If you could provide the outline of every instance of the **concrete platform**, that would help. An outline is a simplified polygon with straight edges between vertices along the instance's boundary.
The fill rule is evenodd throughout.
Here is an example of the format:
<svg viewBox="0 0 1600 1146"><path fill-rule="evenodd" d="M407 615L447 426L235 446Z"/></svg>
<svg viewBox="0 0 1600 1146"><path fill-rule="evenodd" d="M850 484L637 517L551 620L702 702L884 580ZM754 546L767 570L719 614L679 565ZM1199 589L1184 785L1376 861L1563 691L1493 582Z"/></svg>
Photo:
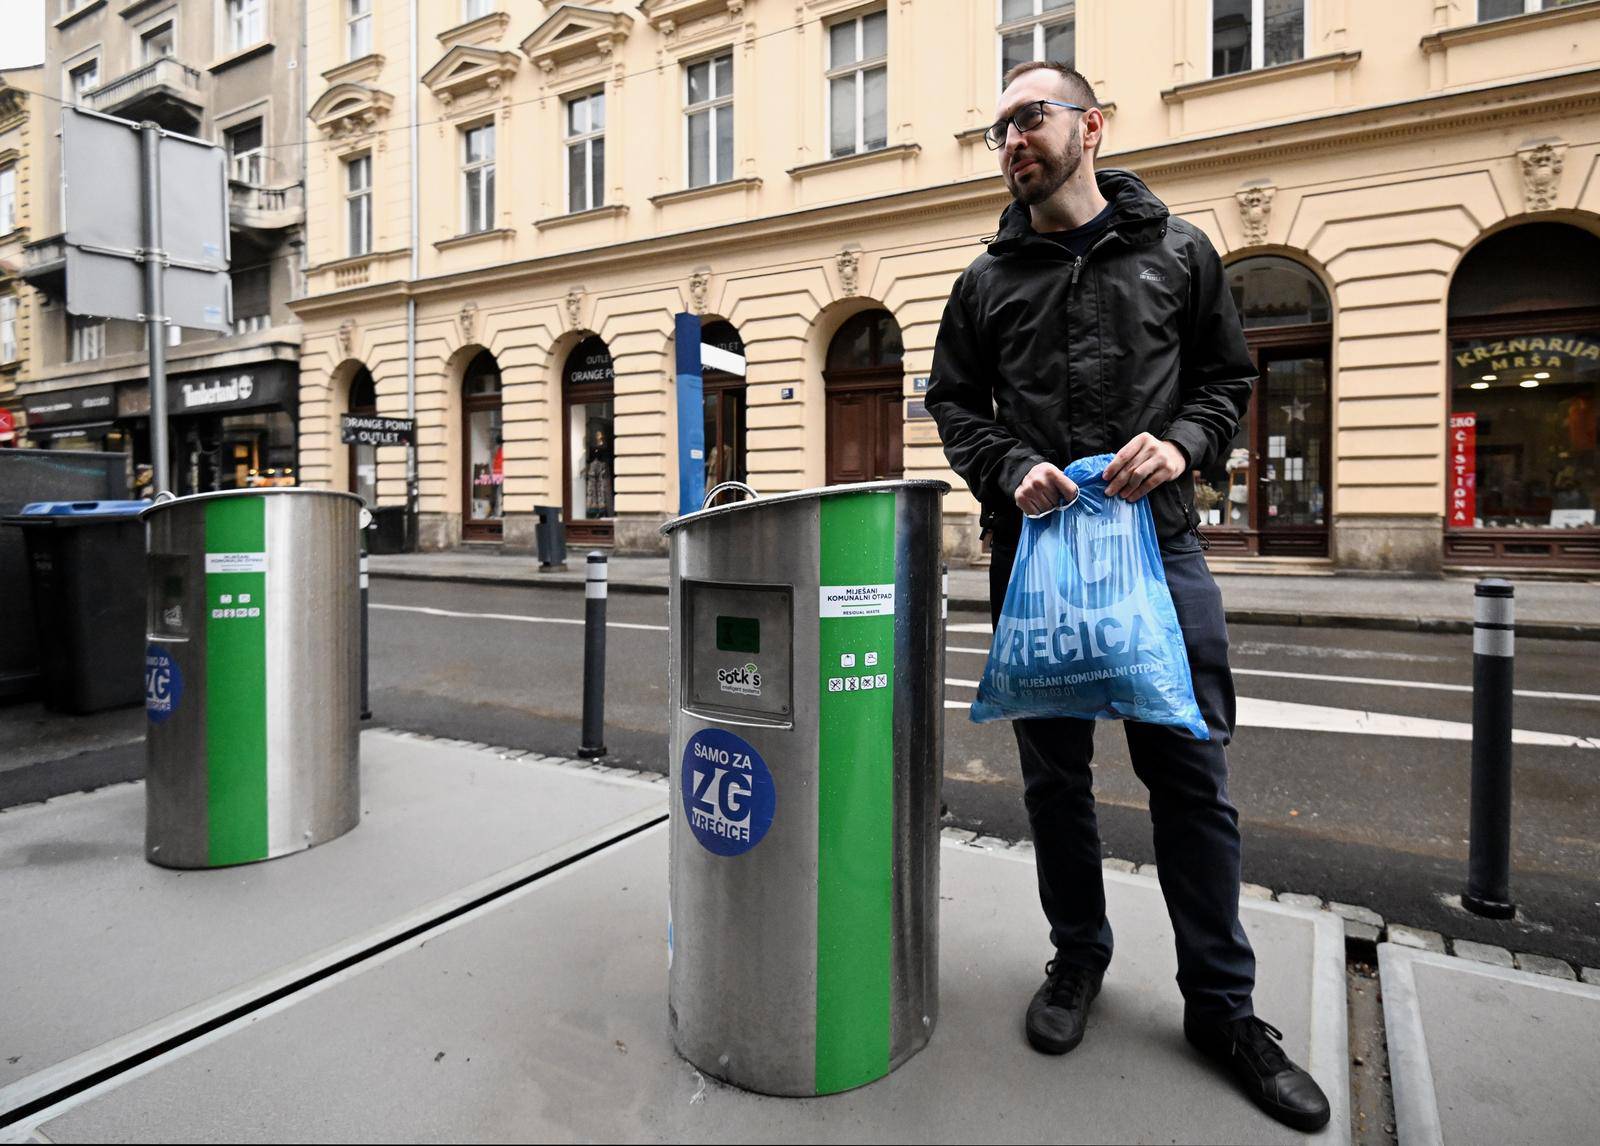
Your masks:
<svg viewBox="0 0 1600 1146"><path fill-rule="evenodd" d="M142 784L126 784L0 813L0 1112L8 1111L274 990L448 908L665 813L665 789L645 782L599 776L565 767L503 760L490 754L371 731L362 736L362 823L349 834L307 852L248 866L187 873L156 868L143 860L144 800Z"/></svg>
<svg viewBox="0 0 1600 1146"><path fill-rule="evenodd" d="M1537 1141L1551 1144L1594 1142L1600 1125L1600 988L1384 943L1378 951L1398 1135L1402 1146L1465 1146Z"/></svg>
<svg viewBox="0 0 1600 1146"><path fill-rule="evenodd" d="M1022 1005L1039 981L1046 944L1030 857L947 844L943 854L942 1017L929 1047L887 1079L848 1094L813 1100L768 1099L719 1086L676 1057L671 1045L665 1003L666 832L658 826L602 850L80 1096L37 1128L50 1141L436 1140L1285 1142L1302 1139L1256 1111L1183 1043L1170 927L1154 880L1107 872L1109 908L1118 930L1117 954L1082 1047L1061 1059L1028 1050L1020 1029ZM1244 920L1260 958L1257 1010L1286 1032L1286 1049L1315 1072L1331 1096L1335 1122L1316 1140L1343 1143L1349 1135L1342 924L1333 915L1247 899Z"/></svg>

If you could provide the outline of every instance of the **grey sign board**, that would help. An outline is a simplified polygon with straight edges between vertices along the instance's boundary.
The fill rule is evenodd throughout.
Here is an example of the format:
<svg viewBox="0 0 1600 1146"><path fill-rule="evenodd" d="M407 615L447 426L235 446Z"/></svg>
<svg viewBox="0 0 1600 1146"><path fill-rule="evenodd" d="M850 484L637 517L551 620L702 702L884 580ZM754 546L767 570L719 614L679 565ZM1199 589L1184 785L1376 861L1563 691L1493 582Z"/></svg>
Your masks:
<svg viewBox="0 0 1600 1146"><path fill-rule="evenodd" d="M62 109L62 187L67 253L68 312L140 321L146 314L144 271L139 255L144 243L141 136L138 123L68 107ZM231 284L228 272L229 244L226 155L222 148L190 137L165 132L159 140L161 246L168 256L163 278L165 314L175 325L231 332Z"/></svg>

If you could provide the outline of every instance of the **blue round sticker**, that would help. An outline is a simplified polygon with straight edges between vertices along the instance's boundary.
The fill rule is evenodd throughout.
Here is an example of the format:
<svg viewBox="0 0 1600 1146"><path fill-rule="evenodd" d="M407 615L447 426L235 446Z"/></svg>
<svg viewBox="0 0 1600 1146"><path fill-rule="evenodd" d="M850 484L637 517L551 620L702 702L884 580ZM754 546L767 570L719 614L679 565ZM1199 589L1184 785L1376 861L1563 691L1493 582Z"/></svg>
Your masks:
<svg viewBox="0 0 1600 1146"><path fill-rule="evenodd" d="M682 796L687 823L701 845L716 855L737 856L756 846L766 834L774 817L776 798L775 781L758 752L743 739L721 728L706 728L693 735L684 748L681 771Z"/></svg>
<svg viewBox="0 0 1600 1146"><path fill-rule="evenodd" d="M166 650L154 643L147 646L145 660L145 702L149 721L156 724L164 723L174 712L181 698L183 689L181 672L177 663Z"/></svg>

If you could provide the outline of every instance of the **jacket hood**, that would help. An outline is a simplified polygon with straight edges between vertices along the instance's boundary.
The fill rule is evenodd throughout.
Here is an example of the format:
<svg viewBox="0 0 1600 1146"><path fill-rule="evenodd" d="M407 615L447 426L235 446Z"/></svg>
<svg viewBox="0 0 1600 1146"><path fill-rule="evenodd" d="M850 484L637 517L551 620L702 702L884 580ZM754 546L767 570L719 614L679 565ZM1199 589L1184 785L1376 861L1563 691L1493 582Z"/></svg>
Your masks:
<svg viewBox="0 0 1600 1146"><path fill-rule="evenodd" d="M1124 169L1109 168L1096 171L1096 180L1099 191L1113 208L1112 225L1124 240L1135 246L1159 240L1169 215L1166 205L1152 193L1137 175ZM1062 249L1054 241L1041 239L1033 229L1029 208L1016 199L1002 211L998 232L987 244L990 254L1016 253L1035 243L1045 244L1040 248L1058 257Z"/></svg>

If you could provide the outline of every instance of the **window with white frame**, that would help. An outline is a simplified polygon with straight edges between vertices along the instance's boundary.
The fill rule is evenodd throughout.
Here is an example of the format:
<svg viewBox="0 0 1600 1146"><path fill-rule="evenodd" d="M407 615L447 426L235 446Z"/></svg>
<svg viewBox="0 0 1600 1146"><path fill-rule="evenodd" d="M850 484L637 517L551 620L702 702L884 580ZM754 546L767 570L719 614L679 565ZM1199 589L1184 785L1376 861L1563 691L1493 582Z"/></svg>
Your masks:
<svg viewBox="0 0 1600 1146"><path fill-rule="evenodd" d="M84 316L69 316L70 330L69 360L73 362L87 361L102 358L105 352L105 336L106 324L104 319Z"/></svg>
<svg viewBox="0 0 1600 1146"><path fill-rule="evenodd" d="M1477 0L1477 20L1481 22L1509 17L1584 2L1584 0Z"/></svg>
<svg viewBox="0 0 1600 1146"><path fill-rule="evenodd" d="M492 229L495 209L495 144L494 125L490 123L463 130L463 173L464 233L474 233Z"/></svg>
<svg viewBox="0 0 1600 1146"><path fill-rule="evenodd" d="M686 134L688 186L697 187L731 180L733 164L733 56L728 53L687 65L685 70L686 86Z"/></svg>
<svg viewBox="0 0 1600 1146"><path fill-rule="evenodd" d="M68 72L67 97L72 104L82 104L85 94L99 85L98 59L94 58L72 67Z"/></svg>
<svg viewBox="0 0 1600 1146"><path fill-rule="evenodd" d="M1000 56L999 74L1002 78L1010 68L1024 62L1044 60L1075 67L1075 0L1000 0L999 24Z"/></svg>
<svg viewBox="0 0 1600 1146"><path fill-rule="evenodd" d="M256 119L226 130L224 135L230 162L230 178L235 181L257 186L263 185L265 170L262 120Z"/></svg>
<svg viewBox="0 0 1600 1146"><path fill-rule="evenodd" d="M352 158L346 162L346 210L348 243L347 256L354 257L369 253L372 249L372 201L371 154Z"/></svg>
<svg viewBox="0 0 1600 1146"><path fill-rule="evenodd" d="M1211 35L1213 76L1222 76L1296 61L1305 58L1307 34L1306 0L1213 0Z"/></svg>
<svg viewBox="0 0 1600 1146"><path fill-rule="evenodd" d="M0 235L4 235L17 228L16 181L16 170L14 165L0 166Z"/></svg>
<svg viewBox="0 0 1600 1146"><path fill-rule="evenodd" d="M462 21L466 22L480 18L489 14L494 11L493 0L462 0Z"/></svg>
<svg viewBox="0 0 1600 1146"><path fill-rule="evenodd" d="M828 26L827 92L830 157L839 157L882 148L887 145L887 13L880 10Z"/></svg>
<svg viewBox="0 0 1600 1146"><path fill-rule="evenodd" d="M148 64L173 55L175 51L175 32L173 19L167 19L141 32L139 40L141 63Z"/></svg>
<svg viewBox="0 0 1600 1146"><path fill-rule="evenodd" d="M14 294L0 295L0 363L8 363L16 360L18 355L17 329L18 299Z"/></svg>
<svg viewBox="0 0 1600 1146"><path fill-rule="evenodd" d="M262 265L237 270L231 273L234 328L235 334L244 334L271 328L270 303L270 266Z"/></svg>
<svg viewBox="0 0 1600 1146"><path fill-rule="evenodd" d="M604 206L605 148L604 132L605 122L604 92L595 92L566 100L565 136L567 181L567 208L569 212L578 212Z"/></svg>
<svg viewBox="0 0 1600 1146"><path fill-rule="evenodd" d="M348 59L353 60L369 55L372 50L372 0L347 0L347 39Z"/></svg>
<svg viewBox="0 0 1600 1146"><path fill-rule="evenodd" d="M224 20L226 49L229 53L240 52L265 40L265 8L267 0L225 0Z"/></svg>

